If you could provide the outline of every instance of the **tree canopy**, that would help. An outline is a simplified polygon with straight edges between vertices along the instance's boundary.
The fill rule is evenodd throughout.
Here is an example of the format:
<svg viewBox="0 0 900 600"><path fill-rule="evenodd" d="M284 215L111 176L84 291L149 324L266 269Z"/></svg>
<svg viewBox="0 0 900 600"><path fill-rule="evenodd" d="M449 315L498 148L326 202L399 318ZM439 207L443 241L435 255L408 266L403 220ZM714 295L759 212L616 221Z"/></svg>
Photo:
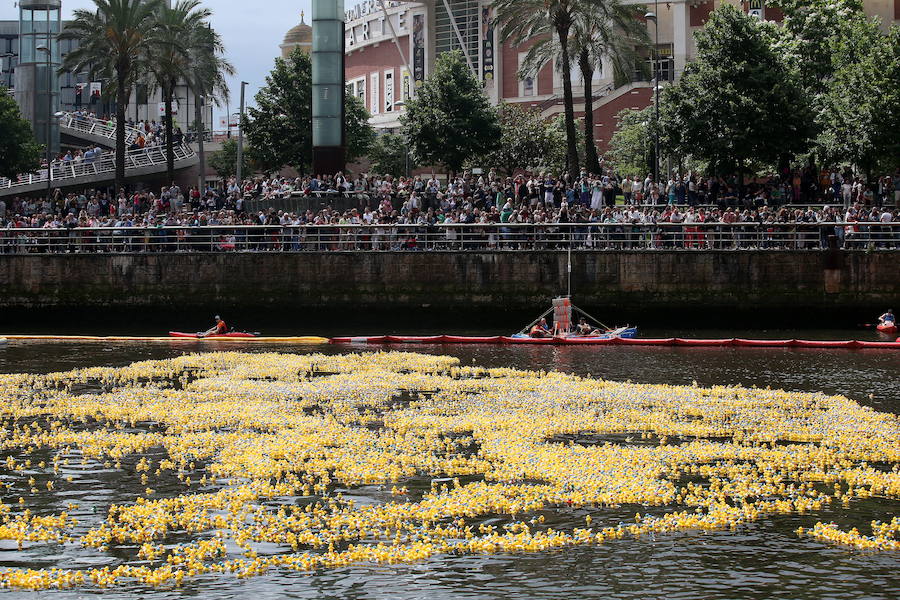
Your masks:
<svg viewBox="0 0 900 600"><path fill-rule="evenodd" d="M19 174L33 172L39 168L42 148L35 139L30 123L22 117L19 108L14 99L6 93L6 89L0 88L0 175L9 179L15 179Z"/></svg>
<svg viewBox="0 0 900 600"><path fill-rule="evenodd" d="M610 146L607 157L619 174L642 177L653 169L652 165L653 143L653 107L649 106L640 110L626 109L617 114L618 126L610 141Z"/></svg>
<svg viewBox="0 0 900 600"><path fill-rule="evenodd" d="M417 91L415 97L406 103L406 113L401 117L402 131L409 143L412 155L418 164L442 164L454 173L460 171L466 162L474 157L482 156L493 149L502 134L496 111L485 95L481 86L465 63L461 52L455 51L440 55L437 59L434 71Z"/></svg>
<svg viewBox="0 0 900 600"><path fill-rule="evenodd" d="M312 104L311 75L312 69L310 57L300 49L296 49L286 58L277 58L273 69L266 79L266 84L256 95L256 106L248 109L248 117L244 126L251 147L252 159L263 170L273 171L286 166L292 167L303 173L308 171L312 164ZM359 99L347 94L345 104L345 119L348 161L366 154L374 141L375 133L369 122L369 114Z"/></svg>
<svg viewBox="0 0 900 600"><path fill-rule="evenodd" d="M236 175L237 157L237 143L234 138L230 138L222 143L221 149L213 153L210 158L210 165L224 180ZM242 163L242 173L247 174L252 172L252 167L248 152L244 152Z"/></svg>
<svg viewBox="0 0 900 600"><path fill-rule="evenodd" d="M561 137L557 124L553 122L548 123L538 111L515 104L502 103L498 108L498 114L501 131L499 142L481 159L483 165L501 169L511 176L518 169L536 170L540 168L559 167L557 163L552 162L559 151L565 147L564 128ZM561 162L565 162L564 153Z"/></svg>
<svg viewBox="0 0 900 600"><path fill-rule="evenodd" d="M672 145L670 150L706 161L714 172L741 173L754 161L775 165L782 156L806 151L810 134L809 106L797 79L784 58L778 55L770 42L774 25L763 23L730 5L723 5L711 14L706 26L696 33L697 58L688 64L680 81L664 90L661 99L661 129Z"/></svg>

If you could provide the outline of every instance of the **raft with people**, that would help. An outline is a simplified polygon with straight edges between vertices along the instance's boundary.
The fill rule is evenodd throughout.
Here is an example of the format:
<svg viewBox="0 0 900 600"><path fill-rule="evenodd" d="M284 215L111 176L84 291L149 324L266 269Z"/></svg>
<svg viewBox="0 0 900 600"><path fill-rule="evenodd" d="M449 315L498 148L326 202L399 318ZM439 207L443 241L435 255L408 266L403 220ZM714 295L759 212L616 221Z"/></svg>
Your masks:
<svg viewBox="0 0 900 600"><path fill-rule="evenodd" d="M630 326L618 327L608 327L571 303L570 297L554 298L552 307L518 333L507 336L469 336L447 335L413 336L390 335L370 336L336 337L331 339L331 344L356 344L379 345L408 344L508 344L571 346L647 346L710 347L841 349L900 349L900 338L895 342L879 341L834 340L766 339L724 338L718 339L662 338L637 338L638 328ZM573 318L577 313L580 317L576 325ZM552 315L553 326L546 320Z"/></svg>

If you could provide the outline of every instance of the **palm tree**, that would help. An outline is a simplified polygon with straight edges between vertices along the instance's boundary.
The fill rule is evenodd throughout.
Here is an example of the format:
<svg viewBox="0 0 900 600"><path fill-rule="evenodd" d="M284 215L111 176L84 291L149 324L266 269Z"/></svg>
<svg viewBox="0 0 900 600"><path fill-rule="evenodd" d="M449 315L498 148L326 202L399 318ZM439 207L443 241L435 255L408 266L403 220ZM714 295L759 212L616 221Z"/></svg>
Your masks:
<svg viewBox="0 0 900 600"><path fill-rule="evenodd" d="M577 17L580 12L599 8L606 0L494 0L493 4L502 41L510 41L517 46L527 41L539 40L536 45L557 44L559 49L558 53L563 82L565 121L567 144L567 168L572 171L578 168L579 163L574 113L570 55L570 36Z"/></svg>
<svg viewBox="0 0 900 600"><path fill-rule="evenodd" d="M78 47L66 56L61 67L61 71L86 72L93 78L108 80L116 96L116 149L115 182L117 189L123 185L125 177L125 133L126 111L131 88L145 65L157 31L155 23L161 0L93 0L96 7L95 11L81 9L73 11L73 20L60 35L60 39L78 40Z"/></svg>
<svg viewBox="0 0 900 600"><path fill-rule="evenodd" d="M224 47L219 34L208 26L194 28L188 46L189 68L186 75L186 80L195 97L195 116L198 139L200 181L201 193L205 185L205 165L203 120L201 99L210 100L218 106L229 99L229 90L226 78L235 74L234 66L223 57Z"/></svg>
<svg viewBox="0 0 900 600"><path fill-rule="evenodd" d="M614 83L630 77L630 73L638 62L637 48L649 46L649 37L645 26L638 18L644 13L640 7L623 5L619 0L604 0L599 6L593 3L589 9L580 11L576 16L570 48L573 57L577 63L583 79L584 109L585 166L588 172L600 173L600 167L594 132L593 95L593 78L604 59L608 59L612 66Z"/></svg>
<svg viewBox="0 0 900 600"><path fill-rule="evenodd" d="M161 5L158 17L158 32L155 36L150 67L156 84L161 91L165 109L165 131L168 181L174 181L173 115L172 106L175 88L179 80L189 80L191 71L191 62L192 54L187 46L195 39L198 28L209 29L206 21L212 14L209 9L199 8L200 0L180 0L173 6Z"/></svg>

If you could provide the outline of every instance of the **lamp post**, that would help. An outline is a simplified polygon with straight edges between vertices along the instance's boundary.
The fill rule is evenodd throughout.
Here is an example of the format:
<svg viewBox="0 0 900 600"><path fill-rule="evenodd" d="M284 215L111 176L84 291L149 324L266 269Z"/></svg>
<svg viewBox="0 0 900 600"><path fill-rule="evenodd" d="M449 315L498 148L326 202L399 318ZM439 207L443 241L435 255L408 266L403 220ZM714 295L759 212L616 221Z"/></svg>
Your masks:
<svg viewBox="0 0 900 600"><path fill-rule="evenodd" d="M52 134L51 119L53 115L53 98L52 87L51 64L52 52L48 45L42 44L34 48L38 51L46 54L47 95L48 99L47 106L47 115L45 124L46 128L46 150L47 172L47 201L52 203L52 194L51 190L52 178Z"/></svg>
<svg viewBox="0 0 900 600"><path fill-rule="evenodd" d="M409 145L408 140L404 137L405 164L405 175L407 178L410 177L409 154ZM393 105L399 109L405 108L406 104L405 100L402 99L397 102Z"/></svg>
<svg viewBox="0 0 900 600"><path fill-rule="evenodd" d="M655 46L653 54L653 72L655 85L654 96L655 109L654 126L654 157L653 172L654 182L658 187L659 183L659 165L660 161L659 154L660 150L659 133L659 38L658 17L656 12L646 12L645 19L654 23L655 33ZM658 6L656 2L654 7Z"/></svg>
<svg viewBox="0 0 900 600"><path fill-rule="evenodd" d="M242 189L243 136L243 131L245 104L245 89L249 82L241 81L240 104L239 129L238 134L237 154L236 175L236 183L239 189ZM228 118L230 124L230 114Z"/></svg>

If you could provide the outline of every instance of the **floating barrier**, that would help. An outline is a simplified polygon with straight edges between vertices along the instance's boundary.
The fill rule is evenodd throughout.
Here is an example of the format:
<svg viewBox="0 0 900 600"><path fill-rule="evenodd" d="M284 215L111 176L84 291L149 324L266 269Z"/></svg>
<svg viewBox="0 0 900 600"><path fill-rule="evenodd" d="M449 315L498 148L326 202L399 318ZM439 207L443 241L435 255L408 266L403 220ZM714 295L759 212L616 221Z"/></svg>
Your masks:
<svg viewBox="0 0 900 600"><path fill-rule="evenodd" d="M4 337L10 341L80 342L97 342L152 343L164 342L182 344L211 343L261 343L302 344L328 344L330 340L328 338L312 336L278 337L258 337L236 338L231 337L199 338L119 336L62 336L40 335L9 335Z"/></svg>
<svg viewBox="0 0 900 600"><path fill-rule="evenodd" d="M900 349L900 340L893 342L873 342L852 340L844 341L785 339L773 340L759 340L736 338L713 339L665 338L601 338L581 337L559 338L525 338L504 336L484 337L450 336L392 336L353 337L338 337L330 339L332 344L356 344L379 345L404 344L501 344L518 345L597 346L666 346L689 347L790 348L834 349Z"/></svg>

